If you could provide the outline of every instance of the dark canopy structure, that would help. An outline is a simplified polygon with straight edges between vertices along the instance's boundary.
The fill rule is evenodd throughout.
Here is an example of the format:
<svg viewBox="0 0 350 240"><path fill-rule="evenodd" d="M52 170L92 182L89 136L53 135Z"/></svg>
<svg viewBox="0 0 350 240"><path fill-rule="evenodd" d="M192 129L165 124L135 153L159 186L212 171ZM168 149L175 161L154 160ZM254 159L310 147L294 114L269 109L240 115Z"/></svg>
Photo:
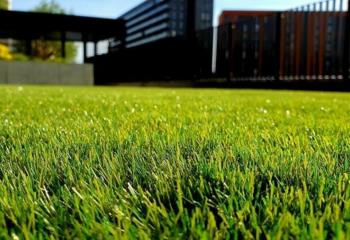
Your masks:
<svg viewBox="0 0 350 240"><path fill-rule="evenodd" d="M124 42L125 38L125 25L123 20L117 19L110 19L87 17L69 15L41 13L30 12L10 11L0 10L0 38L10 38L20 40L25 40L27 43L27 54L31 54L31 41L38 39L61 41L62 45L62 57L65 57L65 43L68 41L79 41L84 42L84 59L86 59L86 46L87 42L95 42L95 54L96 52L96 43L100 41L113 38Z"/></svg>

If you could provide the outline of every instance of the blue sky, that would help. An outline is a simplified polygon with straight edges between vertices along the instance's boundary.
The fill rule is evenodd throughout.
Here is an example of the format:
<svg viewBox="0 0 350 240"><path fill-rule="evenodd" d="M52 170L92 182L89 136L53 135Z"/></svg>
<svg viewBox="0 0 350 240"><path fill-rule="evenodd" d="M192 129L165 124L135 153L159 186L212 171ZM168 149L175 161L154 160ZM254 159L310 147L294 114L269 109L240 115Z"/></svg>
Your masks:
<svg viewBox="0 0 350 240"><path fill-rule="evenodd" d="M124 12L144 0L73 0L55 0L67 10L71 10L74 14L79 15L95 16L99 17L116 18ZM280 10L287 9L307 3L313 2L315 0L244 0L215 0L215 19L216 21L220 12L225 9L251 9ZM13 0L13 10L29 10L39 4L41 0Z"/></svg>

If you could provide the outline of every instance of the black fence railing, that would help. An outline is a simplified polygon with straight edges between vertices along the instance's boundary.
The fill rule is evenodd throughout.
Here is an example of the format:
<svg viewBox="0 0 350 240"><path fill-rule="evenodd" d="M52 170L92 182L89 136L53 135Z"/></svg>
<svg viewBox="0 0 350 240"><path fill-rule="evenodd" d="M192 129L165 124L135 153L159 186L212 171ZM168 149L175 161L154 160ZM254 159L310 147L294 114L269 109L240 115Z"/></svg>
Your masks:
<svg viewBox="0 0 350 240"><path fill-rule="evenodd" d="M217 27L217 46L214 64L216 69L215 73L217 77L226 78L230 81L242 81L247 80L251 81L268 80L330 80L335 81L349 78L349 22L348 5L345 0L329 0L306 5L285 12L273 13L269 15L244 17L231 24Z"/></svg>

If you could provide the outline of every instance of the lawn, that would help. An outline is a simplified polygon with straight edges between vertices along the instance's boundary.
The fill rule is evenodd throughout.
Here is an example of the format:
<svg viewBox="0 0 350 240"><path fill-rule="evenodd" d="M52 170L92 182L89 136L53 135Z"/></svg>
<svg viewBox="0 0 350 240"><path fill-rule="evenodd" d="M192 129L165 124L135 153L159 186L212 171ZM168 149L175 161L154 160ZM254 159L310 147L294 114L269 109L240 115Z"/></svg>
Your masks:
<svg viewBox="0 0 350 240"><path fill-rule="evenodd" d="M234 90L212 90L137 88L88 88L0 86L0 239L46 239L50 238L103 239L256 239L301 238L305 239L350 238L350 94L341 93Z"/></svg>

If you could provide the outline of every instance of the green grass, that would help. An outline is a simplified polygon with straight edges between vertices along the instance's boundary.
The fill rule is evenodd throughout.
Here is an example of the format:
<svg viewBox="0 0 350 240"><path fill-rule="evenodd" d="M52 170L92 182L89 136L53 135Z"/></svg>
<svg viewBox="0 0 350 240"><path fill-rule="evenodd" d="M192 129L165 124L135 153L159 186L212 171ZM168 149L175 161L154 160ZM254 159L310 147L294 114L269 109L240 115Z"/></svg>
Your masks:
<svg viewBox="0 0 350 240"><path fill-rule="evenodd" d="M94 238L99 239L243 239L286 239L301 238L305 239L350 238L350 94L273 91L111 88L14 87L0 86L0 239Z"/></svg>

